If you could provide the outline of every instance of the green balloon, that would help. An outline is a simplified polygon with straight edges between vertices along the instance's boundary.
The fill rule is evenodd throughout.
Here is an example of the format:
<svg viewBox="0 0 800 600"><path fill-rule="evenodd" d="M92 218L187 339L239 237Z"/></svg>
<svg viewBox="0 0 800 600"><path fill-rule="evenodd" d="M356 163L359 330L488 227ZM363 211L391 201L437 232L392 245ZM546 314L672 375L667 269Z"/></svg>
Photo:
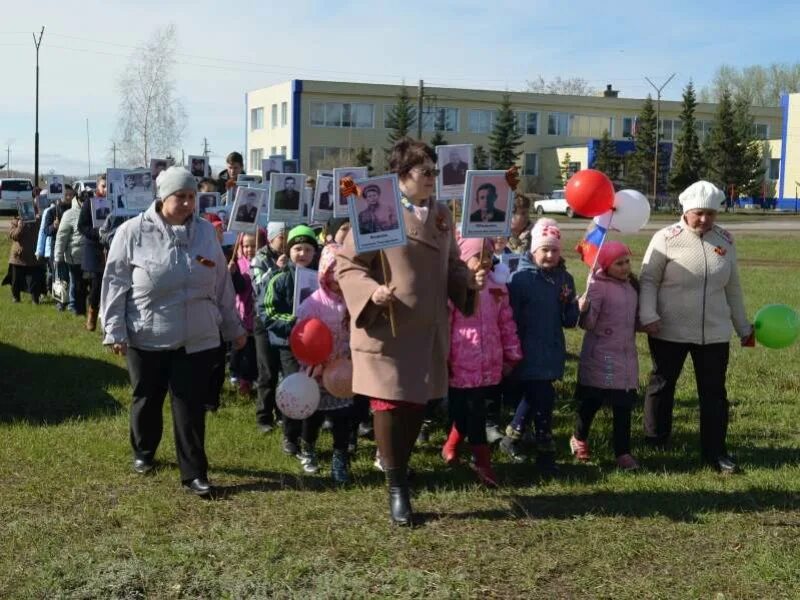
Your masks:
<svg viewBox="0 0 800 600"><path fill-rule="evenodd" d="M758 343L769 348L776 349L785 348L792 345L800 335L800 317L796 311L787 305L779 304L771 304L763 307L757 312L754 320L755 336Z"/></svg>

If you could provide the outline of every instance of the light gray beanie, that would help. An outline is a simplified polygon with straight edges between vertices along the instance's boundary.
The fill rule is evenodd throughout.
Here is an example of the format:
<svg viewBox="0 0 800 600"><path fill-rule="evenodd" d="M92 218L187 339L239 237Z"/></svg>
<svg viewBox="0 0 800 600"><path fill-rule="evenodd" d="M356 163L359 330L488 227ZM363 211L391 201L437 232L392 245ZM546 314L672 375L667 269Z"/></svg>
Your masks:
<svg viewBox="0 0 800 600"><path fill-rule="evenodd" d="M269 242L272 242L277 236L286 231L286 223L282 222L272 221L268 223L267 230L267 238Z"/></svg>
<svg viewBox="0 0 800 600"><path fill-rule="evenodd" d="M177 166L172 166L160 173L156 180L157 190L157 197L162 200L179 191L186 190L197 191L197 184L195 179L189 171L183 167Z"/></svg>
<svg viewBox="0 0 800 600"><path fill-rule="evenodd" d="M718 211L725 200L725 196L723 192L713 184L707 181L700 180L691 185L682 192L679 196L679 200L684 214L691 210L698 209Z"/></svg>

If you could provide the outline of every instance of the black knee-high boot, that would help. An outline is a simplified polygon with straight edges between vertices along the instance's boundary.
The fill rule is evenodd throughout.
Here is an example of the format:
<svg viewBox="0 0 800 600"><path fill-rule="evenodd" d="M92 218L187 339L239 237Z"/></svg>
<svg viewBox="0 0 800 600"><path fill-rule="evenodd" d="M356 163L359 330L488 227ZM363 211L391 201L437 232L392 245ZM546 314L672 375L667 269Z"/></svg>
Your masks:
<svg viewBox="0 0 800 600"><path fill-rule="evenodd" d="M410 454L409 442L410 432L408 428L406 411L399 409L388 411L376 411L374 417L374 427L376 440L384 465L388 487L390 515L393 523L403 526L412 526L412 512L408 482L408 458Z"/></svg>

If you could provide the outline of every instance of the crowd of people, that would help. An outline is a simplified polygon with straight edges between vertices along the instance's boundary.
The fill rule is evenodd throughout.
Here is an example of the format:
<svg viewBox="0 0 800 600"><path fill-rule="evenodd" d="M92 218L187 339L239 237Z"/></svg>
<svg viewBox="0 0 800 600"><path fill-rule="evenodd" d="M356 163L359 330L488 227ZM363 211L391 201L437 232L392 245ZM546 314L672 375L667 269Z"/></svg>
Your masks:
<svg viewBox="0 0 800 600"><path fill-rule="evenodd" d="M217 410L226 378L241 395L254 398L256 426L265 434L281 426L284 452L295 457L305 474L320 471L317 441L323 426L333 433L331 476L336 485L350 482L350 460L361 436L375 436L375 467L386 473L391 521L404 526L413 522L409 488L409 461L416 443L427 439L433 413L446 402L445 441L440 453L446 466L459 465L463 443L470 444L469 466L482 484L493 488L501 484L492 467L492 444L513 462L525 462L532 448L537 469L547 477L559 474L553 430L554 382L563 378L567 356L564 328L584 329L575 393L576 411L573 435L563 442L578 461L591 461L589 438L592 420L604 404L613 414L612 446L618 468L628 471L640 468L631 451L631 411L640 396L636 332L647 334L653 368L644 398L645 442L661 449L670 443L675 387L687 355L692 355L699 399L701 448L704 461L725 474L738 470L727 450L728 403L725 383L730 341L734 328L744 345L753 344L753 329L746 317L733 240L714 220L725 196L709 182L696 182L681 194L682 219L653 234L638 278L632 273L630 248L618 240L604 242L582 294L567 269L558 222L544 217L532 223L528 199L516 197L509 239L460 238L448 205L435 201L436 155L425 143L403 138L390 151L390 170L399 177L407 245L358 255L347 219L331 219L323 226L275 222L239 237L232 247L223 246L223 221L216 215L200 216L195 209L196 192L226 189L242 170L242 156L232 152L220 177L199 182L184 167L170 167L158 175L156 199L144 213L119 223L112 215L101 228L93 228L89 197L65 187L64 198L31 221L12 220L9 279L15 303L26 289L37 304L53 281L69 281L68 294L59 297L55 307L86 317L85 328L95 330L99 315L104 345L126 359L132 387L130 434L135 472L151 472L163 430L162 405L169 390L181 484L201 497L211 493L204 439L206 412ZM320 382L321 398L317 412L302 421L289 418L279 412L275 397L282 378L302 370ZM293 354L290 337L295 324L310 317L320 319L332 333L333 351L324 365L306 365ZM324 389L324 369L343 360L352 362L352 395ZM320 286L297 307L293 306L296 268L316 269ZM505 252L522 255L513 274L501 258ZM99 176L96 195L105 195L104 176Z"/></svg>

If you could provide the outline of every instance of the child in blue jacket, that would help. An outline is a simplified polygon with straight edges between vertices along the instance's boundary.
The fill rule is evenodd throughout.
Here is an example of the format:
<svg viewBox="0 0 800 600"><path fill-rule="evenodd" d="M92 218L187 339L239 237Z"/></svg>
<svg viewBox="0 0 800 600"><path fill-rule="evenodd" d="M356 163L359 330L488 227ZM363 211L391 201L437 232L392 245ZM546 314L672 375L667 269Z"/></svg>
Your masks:
<svg viewBox="0 0 800 600"><path fill-rule="evenodd" d="M534 437L537 454L536 463L543 475L555 475L558 471L555 462L555 447L552 436L552 418L555 400L554 381L563 377L566 354L564 327L572 328L577 325L579 314L573 277L564 268L561 258L561 234L554 220L541 218L531 232L531 251L522 258L518 270L512 275L509 285L510 301L522 346L523 358L510 375L506 395L509 400L518 403L512 423L506 428L506 435L501 442L501 448L517 462L525 460L519 449L519 441L532 419L534 426Z"/></svg>

